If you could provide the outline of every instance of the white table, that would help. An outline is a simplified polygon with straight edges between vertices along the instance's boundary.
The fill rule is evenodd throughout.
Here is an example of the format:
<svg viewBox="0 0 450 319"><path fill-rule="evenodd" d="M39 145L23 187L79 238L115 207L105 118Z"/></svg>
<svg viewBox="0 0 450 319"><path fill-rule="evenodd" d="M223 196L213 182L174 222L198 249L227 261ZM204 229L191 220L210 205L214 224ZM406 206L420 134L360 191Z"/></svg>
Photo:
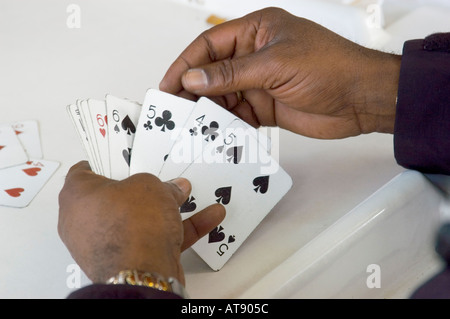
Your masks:
<svg viewBox="0 0 450 319"><path fill-rule="evenodd" d="M74 261L58 237L56 226L58 217L58 194L63 184L65 175L69 167L85 157L65 107L79 98L102 98L108 93L142 102L146 90L151 87L156 88L169 65L184 48L203 30L209 27L205 21L210 12L166 1L126 0L67 1L43 0L1 0L0 8L0 123L32 119L39 121L44 159L59 161L62 165L29 206L23 209L0 207L0 298L63 298L74 289ZM315 140L280 131L280 163L294 180L294 187L263 221L221 271L213 272L193 251L187 250L182 257L189 293L196 298L236 298L282 262L403 170L394 161L392 135L373 134L337 141ZM71 3L77 4L81 10L81 28L69 28L66 22L69 14L66 10ZM81 287L90 283L81 273Z"/></svg>

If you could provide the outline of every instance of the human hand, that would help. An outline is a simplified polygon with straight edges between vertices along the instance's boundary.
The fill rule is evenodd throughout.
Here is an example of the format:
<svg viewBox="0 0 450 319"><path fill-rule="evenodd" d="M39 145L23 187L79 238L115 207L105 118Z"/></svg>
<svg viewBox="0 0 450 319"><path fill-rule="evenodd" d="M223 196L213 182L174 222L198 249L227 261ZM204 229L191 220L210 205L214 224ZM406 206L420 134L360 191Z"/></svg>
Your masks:
<svg viewBox="0 0 450 319"><path fill-rule="evenodd" d="M181 252L190 246L220 223L225 215L225 208L218 204L210 206L188 219L182 222L179 210L191 191L191 184L185 179L179 179L168 182L161 182L157 177L150 174L136 174L122 181L115 181L93 173L85 160L71 167L59 196L60 209L59 213L58 232L74 259L92 282L104 282L122 270L133 269L158 273L166 277L174 277L184 284L184 275L180 260Z"/></svg>
<svg viewBox="0 0 450 319"><path fill-rule="evenodd" d="M214 27L204 32L186 48L170 67L160 84L160 90L193 98L197 96L209 96L253 126L278 126L306 136L318 138L342 138L372 132L393 133L398 82L401 57L369 49L358 45L313 22L292 15L281 9L268 8ZM240 102L235 94L241 90L245 100Z"/></svg>

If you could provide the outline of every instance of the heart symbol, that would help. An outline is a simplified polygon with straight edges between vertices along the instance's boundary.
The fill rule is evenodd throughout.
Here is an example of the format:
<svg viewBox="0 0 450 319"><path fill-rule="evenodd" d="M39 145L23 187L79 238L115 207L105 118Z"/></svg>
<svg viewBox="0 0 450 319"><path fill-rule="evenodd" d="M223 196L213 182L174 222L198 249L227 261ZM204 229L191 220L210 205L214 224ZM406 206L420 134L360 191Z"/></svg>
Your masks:
<svg viewBox="0 0 450 319"><path fill-rule="evenodd" d="M180 208L180 213L193 212L196 208L197 207L195 201L194 203L195 198L192 196L190 196L182 205Z"/></svg>
<svg viewBox="0 0 450 319"><path fill-rule="evenodd" d="M0 150L4 148L5 146L0 145Z"/></svg>
<svg viewBox="0 0 450 319"><path fill-rule="evenodd" d="M32 176L37 176L39 171L41 171L41 168L35 167L34 168L30 168L24 169L23 170L27 175Z"/></svg>
<svg viewBox="0 0 450 319"><path fill-rule="evenodd" d="M225 234L222 232L223 228L224 227L221 226L217 227L209 233L209 236L208 243L220 242L221 241L225 238Z"/></svg>
<svg viewBox="0 0 450 319"><path fill-rule="evenodd" d="M102 128L99 129L99 130L103 137L105 137L106 134L106 130Z"/></svg>
<svg viewBox="0 0 450 319"><path fill-rule="evenodd" d="M17 197L21 196L21 193L25 190L22 188L12 188L14 189L9 189L5 190L6 193L12 197Z"/></svg>

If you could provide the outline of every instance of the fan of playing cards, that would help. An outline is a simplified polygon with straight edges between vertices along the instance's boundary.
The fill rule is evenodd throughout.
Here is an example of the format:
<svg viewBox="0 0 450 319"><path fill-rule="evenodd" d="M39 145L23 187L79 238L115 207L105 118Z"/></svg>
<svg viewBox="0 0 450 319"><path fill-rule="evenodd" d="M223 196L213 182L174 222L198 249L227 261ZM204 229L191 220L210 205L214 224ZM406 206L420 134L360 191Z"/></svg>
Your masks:
<svg viewBox="0 0 450 319"><path fill-rule="evenodd" d="M186 202L181 206L180 211L183 220L214 203L221 203L226 209L227 215L222 224L192 246L202 259L214 270L219 270L261 221L292 186L292 179L278 164L270 154L270 139L231 113L204 96L196 102L150 88L146 94L143 104L109 95L103 100L80 100L67 107L81 139L92 169L97 173L113 179L121 180L131 175L144 172L154 174L164 181L179 177L187 178L192 183L192 191Z"/></svg>
<svg viewBox="0 0 450 319"><path fill-rule="evenodd" d="M38 123L33 120L28 120L19 122L0 124L0 205L18 208L22 208L28 206L33 199L42 188L58 167L59 163L42 159L42 154Z"/></svg>

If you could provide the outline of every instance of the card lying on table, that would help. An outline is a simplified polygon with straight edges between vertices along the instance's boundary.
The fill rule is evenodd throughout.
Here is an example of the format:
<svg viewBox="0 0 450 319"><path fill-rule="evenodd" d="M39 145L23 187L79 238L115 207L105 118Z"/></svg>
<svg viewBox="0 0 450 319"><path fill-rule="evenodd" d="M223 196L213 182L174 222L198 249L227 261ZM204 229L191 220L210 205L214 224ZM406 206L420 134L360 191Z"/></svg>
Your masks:
<svg viewBox="0 0 450 319"><path fill-rule="evenodd" d="M136 173L144 172L154 174L164 181L179 177L187 178L192 183L192 191L188 199L180 208L180 213L183 220L215 203L220 203L226 208L227 214L222 224L192 246L193 250L214 270L220 270L229 259L262 220L291 188L292 180L271 155L269 139L258 131L228 111L204 97L195 102L150 88L147 92L142 106L138 103L108 95L104 101L82 100L67 107L82 141L89 161L93 170L102 175L120 180Z"/></svg>
<svg viewBox="0 0 450 319"><path fill-rule="evenodd" d="M40 191L59 166L59 163L42 159L42 154L38 124L35 120L28 120L0 125L0 206L6 206L20 208L26 207Z"/></svg>

